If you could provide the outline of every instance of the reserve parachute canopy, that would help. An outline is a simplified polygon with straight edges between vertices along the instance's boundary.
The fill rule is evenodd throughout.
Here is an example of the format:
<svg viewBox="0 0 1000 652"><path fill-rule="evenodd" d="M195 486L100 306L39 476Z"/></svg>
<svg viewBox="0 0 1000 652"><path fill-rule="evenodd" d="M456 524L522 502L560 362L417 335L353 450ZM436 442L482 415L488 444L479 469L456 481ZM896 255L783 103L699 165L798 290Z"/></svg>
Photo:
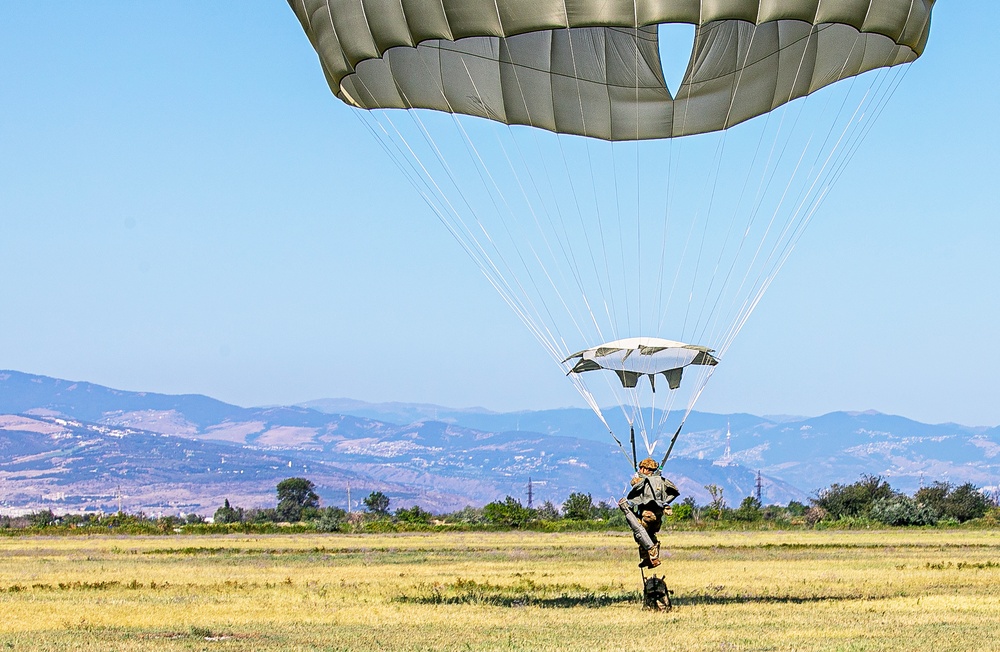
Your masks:
<svg viewBox="0 0 1000 652"><path fill-rule="evenodd" d="M329 85L337 97L358 108L426 108L608 140L631 140L682 136L726 129L838 81L877 68L914 61L925 48L933 0L494 0L289 0L319 56ZM684 79L673 95L666 86L659 57L657 25L665 23L689 23L696 27L694 50Z"/></svg>
<svg viewBox="0 0 1000 652"><path fill-rule="evenodd" d="M372 178L403 175L492 286L533 335L612 434L634 428L651 455L660 435L679 442L678 452L694 452L674 438L728 350L903 79L908 64L923 53L928 36L933 0L288 0L317 53L329 87L348 106L337 109L368 128L396 170L341 148L330 152L349 166L365 160ZM874 153L890 165L913 165L885 151Z"/></svg>
<svg viewBox="0 0 1000 652"><path fill-rule="evenodd" d="M707 347L686 344L660 338L637 337L614 341L575 353L565 359L564 363L573 360L578 360L568 373L575 374L603 369L616 372L624 388L634 388L642 375L648 377L651 388L655 392L655 376L660 373L666 378L670 389L677 389L681 381L683 368L692 365L717 365L718 361Z"/></svg>

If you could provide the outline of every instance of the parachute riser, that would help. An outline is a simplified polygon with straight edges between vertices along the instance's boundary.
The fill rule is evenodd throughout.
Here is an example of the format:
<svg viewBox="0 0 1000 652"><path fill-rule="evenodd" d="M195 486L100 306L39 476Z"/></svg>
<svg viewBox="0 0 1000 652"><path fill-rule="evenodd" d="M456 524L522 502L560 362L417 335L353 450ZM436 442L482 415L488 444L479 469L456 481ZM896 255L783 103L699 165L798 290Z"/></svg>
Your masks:
<svg viewBox="0 0 1000 652"><path fill-rule="evenodd" d="M668 448L665 454L660 463L660 467L663 467L669 458L671 454L673 448L679 435L680 434L684 424L683 420L674 434L671 440Z"/></svg>
<svg viewBox="0 0 1000 652"><path fill-rule="evenodd" d="M638 468L636 448L636 444L634 426L630 426L630 440L632 455L633 470L638 473Z"/></svg>

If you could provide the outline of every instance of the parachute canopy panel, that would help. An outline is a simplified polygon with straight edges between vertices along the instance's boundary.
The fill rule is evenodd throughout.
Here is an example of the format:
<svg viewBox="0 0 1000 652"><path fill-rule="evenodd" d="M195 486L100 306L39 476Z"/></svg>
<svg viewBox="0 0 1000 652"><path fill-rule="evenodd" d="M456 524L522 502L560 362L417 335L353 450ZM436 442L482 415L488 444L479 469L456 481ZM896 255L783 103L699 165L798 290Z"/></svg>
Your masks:
<svg viewBox="0 0 1000 652"><path fill-rule="evenodd" d="M676 389L680 386L683 368L693 365L715 366L719 363L710 348L658 338L637 337L618 340L580 351L566 358L563 363L578 360L566 375L599 370L608 370L616 373L626 389L635 387L640 377L645 376L649 378L651 386L655 390L655 375L662 374L666 379L671 390Z"/></svg>
<svg viewBox="0 0 1000 652"><path fill-rule="evenodd" d="M637 140L675 137L726 129L847 77L916 60L926 45L933 0L617 0L288 0L317 52L330 87L339 99L359 108L425 108L608 140ZM665 85L659 56L657 24L686 22L696 26L694 48L684 80L673 97Z"/></svg>

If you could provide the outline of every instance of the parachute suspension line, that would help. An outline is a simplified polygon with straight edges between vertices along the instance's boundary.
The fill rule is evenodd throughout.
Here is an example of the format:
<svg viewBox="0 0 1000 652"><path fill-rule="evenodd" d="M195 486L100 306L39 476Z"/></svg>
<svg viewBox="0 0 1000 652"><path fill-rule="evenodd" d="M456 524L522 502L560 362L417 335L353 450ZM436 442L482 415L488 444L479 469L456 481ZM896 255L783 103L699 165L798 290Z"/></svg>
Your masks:
<svg viewBox="0 0 1000 652"><path fill-rule="evenodd" d="M763 116L763 123L751 162L747 167L738 199L734 207L725 239L721 248L696 321L692 332L698 333L706 308L711 298L718 272L727 251L730 239L739 220L739 211L758 162L761 150L772 116L771 112ZM729 277L738 261L744 245L748 238L755 220L755 212L752 208L748 213L747 221L725 278L719 288L716 300L706 320L710 321L727 286ZM762 170L757 192L758 199L763 193L766 185L767 170L770 165L775 146L779 139L781 126L774 137L767 162ZM694 341L702 341L707 322L698 335L693 336Z"/></svg>
<svg viewBox="0 0 1000 652"><path fill-rule="evenodd" d="M599 274L589 231L583 219L583 214L578 198L579 194L570 171L563 139L560 135L557 139L559 145L564 167L573 192L583 234L590 256L593 261L594 277L603 301L609 324L617 340L619 333L619 325L617 319L618 311L614 304L613 282L610 276L610 266L607 255L607 247L600 204L596 190L596 177L594 173L593 157L591 153L592 139L586 137L583 146L587 153L595 210L605 264L609 292L611 297L610 303ZM574 42L571 31L567 31L567 35L579 103L580 115L583 132L587 134L586 115L583 107L582 90L579 77ZM624 403L619 401L619 405L625 417L629 419ZM614 393L615 389L610 377L604 379ZM605 339L595 318L599 339Z"/></svg>
<svg viewBox="0 0 1000 652"><path fill-rule="evenodd" d="M615 208L615 215L617 223L617 232L619 249L623 270L626 259L624 246L621 199L621 192L619 187L617 158L616 153L617 143L613 140L610 145L611 152L612 178L614 182ZM623 278L624 286L623 294L625 303L626 321L626 328L632 335L627 278ZM607 245L602 230L602 243L604 243L605 263L609 285L612 289L612 298L614 294L607 252ZM613 328L614 339L619 339L621 335L617 319Z"/></svg>
<svg viewBox="0 0 1000 652"><path fill-rule="evenodd" d="M618 311L614 306L613 292L609 307L608 296L601 281L589 232L583 218L583 214L577 201L577 206L582 230L593 264L595 279L599 288L609 323L616 336L618 331L617 318ZM597 197L593 161L590 150L591 139L585 136L584 148L587 152L594 200L594 204L608 276L609 292L611 292L610 268L607 264L607 253L603 230L603 224L599 201ZM574 73L583 132L588 133L581 87L572 31L567 28L567 37ZM577 195L576 184L572 183L573 176L570 172L562 137L557 137L560 147L560 152L563 158L563 164L572 187L574 195ZM604 339L601 329L597 326L599 338Z"/></svg>
<svg viewBox="0 0 1000 652"><path fill-rule="evenodd" d="M898 82L906 73L906 68L903 73L895 72L896 77L893 84L888 84L888 90L883 92L881 86L878 92L883 94L878 105L878 109L874 118L867 123L863 132L854 136L855 140L850 149L847 159L838 161L839 168L835 171L835 176L827 185L831 186L837 181L864 138L871 130L874 120L878 118L891 96L898 87ZM804 222L787 246L774 272L768 281L768 286L786 260L800 238L802 233L815 213L826 194L817 200L816 205L809 212ZM886 72L886 78L891 73Z"/></svg>
<svg viewBox="0 0 1000 652"><path fill-rule="evenodd" d="M491 267L501 279L503 284L508 290L512 301L518 305L517 314L525 321L530 322L529 328L555 359L559 357L557 341L547 326L541 324L539 311L512 270L511 266L494 242L493 237L479 218L478 212L470 208L471 213L484 238L490 243L496 257L496 261L483 249L484 254ZM419 125L420 129L439 158L439 162L445 167L453 184L458 187L459 183L429 131L415 112L408 112ZM483 176L482 164L475 166L481 181L491 200L499 216L501 211ZM467 135L459 124L469 154L482 162L474 145L470 143ZM460 216L457 217L467 231L471 231ZM497 263L501 264L508 272L504 275ZM508 279L512 280L519 292L515 292Z"/></svg>
<svg viewBox="0 0 1000 652"><path fill-rule="evenodd" d="M563 254L570 265L570 270L580 292L582 302L586 308L593 324L599 334L601 329L587 295L581 271L581 267L576 257L576 253L568 237L569 229L559 201L553 197L561 231L550 220L550 225L560 244ZM539 160L543 160L538 131L532 129L533 142ZM555 187L549 165L541 165L550 189ZM572 188L574 184L568 169L565 165L565 156L563 156L564 170L567 174L567 180ZM582 214L578 198L574 191L573 196L578 215ZM515 137L514 141L524 162L526 159ZM552 134L548 136L559 140L559 135ZM537 189L537 184L534 180L534 174L530 176ZM583 335L584 340L590 339Z"/></svg>
<svg viewBox="0 0 1000 652"><path fill-rule="evenodd" d="M844 172L881 115L899 86L910 71L910 64L893 67L886 74L894 75L892 81L887 83L888 89L884 92L874 108L874 116L865 125L860 134L856 135L854 141L850 146L850 153L839 163L839 168L835 173L835 183Z"/></svg>
<svg viewBox="0 0 1000 652"><path fill-rule="evenodd" d="M511 124L506 124L507 133L521 162L520 167L525 170L534 192L538 198L543 212L565 260L570 264L570 271L586 305L586 293L579 272L579 267L569 245L562 236L566 235L565 223L561 211L560 202L553 201L563 227L562 234L556 228L531 168L527 163ZM497 135L497 140L525 198L528 205L537 229L551 257L554 261L556 257L546 232L529 200L520 176L501 138ZM553 281L548 277L564 309L583 340L587 339L574 311L569 307ZM522 101L527 109L528 104L522 88L516 65L513 71ZM556 270L561 278L565 281L561 266L556 265ZM569 353L568 344L563 340L563 352ZM537 132L533 132L537 146ZM531 122L530 110L527 122ZM550 179L549 187L551 190L552 184ZM542 166L547 171L549 166ZM561 365L562 360L556 360Z"/></svg>
<svg viewBox="0 0 1000 652"><path fill-rule="evenodd" d="M754 44L756 37L758 26L754 25L751 31L751 35L742 62L738 67L738 72L733 82L722 133L716 158L714 176L697 258L682 329L682 339L687 339L687 326L698 277L701 270L701 263L709 227L712 221L715 202L721 174L722 165L728 140L730 122L745 68ZM719 267L715 267L710 280L709 288L714 284L715 276ZM735 219L735 213L730 225L730 230ZM697 330L697 323L693 330Z"/></svg>
<svg viewBox="0 0 1000 652"><path fill-rule="evenodd" d="M642 260L641 213L642 209L641 194L642 177L640 164L639 149L640 124L639 93L639 62L640 40L637 0L633 0L633 14L635 34L635 49L633 77L635 81L634 97L635 115L635 139L633 145L635 152L635 172L636 194L635 217L637 244L636 249L637 273L636 278L636 295L638 331L643 333L642 314Z"/></svg>
<svg viewBox="0 0 1000 652"><path fill-rule="evenodd" d="M632 459L625 449L620 439L615 435L613 430L607 422L599 406L593 396L577 376L571 375L570 377L571 381L585 400L607 429L609 434L615 442L623 456L628 460L631 465Z"/></svg>
<svg viewBox="0 0 1000 652"><path fill-rule="evenodd" d="M510 230L512 224L517 225L517 220L514 211L489 167L483 159L474 141L469 136L457 115L453 113L452 117L461 132L466 143L475 154L475 159L479 162L480 178L483 170L489 178L491 183L496 190L512 219L508 221L501 218L501 222L509 238L513 241L525 241L528 247L559 300L565 308L566 304L557 284L553 283L552 278L545 264L541 259L529 238L516 238ZM554 325L558 339L552 338L553 349L560 352L554 357L559 364L568 353L564 339L556 326L558 322L552 318L552 314L539 289L536 281L522 255L519 247L514 249L520 259L522 267L525 271L535 291L548 318L547 322ZM529 210L538 224L538 222L533 205L525 192L519 176L508 155L502 141L499 137L498 128L494 126L493 129L500 147L517 181ZM481 103L485 104L473 77L466 66L466 71ZM522 288L526 299L534 309L534 303ZM563 342L563 348L559 349L558 342ZM573 321L579 330L579 326L574 317ZM536 315L540 316L536 308ZM543 322L547 320L538 320Z"/></svg>
<svg viewBox="0 0 1000 652"><path fill-rule="evenodd" d="M435 178L433 174L423 162L404 134L398 129L390 116L386 114L385 118L392 127L397 136L433 186L437 194L450 209L447 213L438 209L435 203L427 202L449 231L478 266L488 281L498 292L508 305L550 353L554 357L558 357L551 334L539 327L531 317L526 307L516 297L513 290L476 236L466 225L459 212L451 203ZM469 211L479 224L478 215L465 195L447 163L441 155L438 147L414 111L407 111L411 118L420 125L420 130L428 144L437 155L439 162L445 169L449 177ZM448 212L454 217L456 225L447 217ZM489 237L480 223L480 228Z"/></svg>
<svg viewBox="0 0 1000 652"><path fill-rule="evenodd" d="M719 303L729 286L729 281L751 232L765 194L774 178L778 165L774 160L774 153L781 139L787 113L787 107L802 72L809 44L816 30L811 29L804 45L789 92L789 97L782 106L781 117L773 137L766 162L760 172L760 179L754 200L749 211L746 225L724 280L719 289L702 331L698 330L705 308L710 300L717 273L726 251L733 228L737 221L737 212L742 204L751 178L759 160L760 152L771 121L773 111L766 114L751 162L747 167L747 171L724 244L720 251L713 276L695 326L696 341L702 340L714 314L713 334L721 316L718 310ZM782 146L778 161L782 160L788 144L802 111L800 110L790 132ZM765 231L761 240L761 244L766 241L770 226Z"/></svg>
<svg viewBox="0 0 1000 652"><path fill-rule="evenodd" d="M790 235L784 237L775 245L762 272L770 265L770 270L763 278L759 277L752 287L757 287L757 292L749 296L733 326L727 334L720 351L726 351L787 259L814 215L856 151L864 137L871 131L872 119L860 127L864 117L862 110L867 103L868 98L874 94L879 100L876 104L881 112L898 85L884 83L890 74L896 75L896 80L902 76L898 73L880 70L875 81L864 95L848 123L844 128L833 149L827 157L812 186L804 195L814 197L808 209L805 208L806 197L801 199L795 213L802 216L798 223L790 226ZM840 147L845 140L849 143L847 147ZM819 184L820 178L827 178L823 184ZM822 185L821 190L815 190L815 185ZM840 110L842 114L847 96ZM855 77L850 83L853 88Z"/></svg>
<svg viewBox="0 0 1000 652"><path fill-rule="evenodd" d="M835 158L841 162L838 168L835 162L836 171L832 179L827 182L825 187L822 191L818 193L818 197L809 211L807 211L801 222L793 231L793 237L791 241L785 243L784 250L778 261L774 266L767 279L762 283L757 295L752 300L748 298L750 305L749 310L733 325L738 326L733 329L727 337L727 342L724 347L728 348L736 334L745 322L750 313L756 305L763 292L773 279L777 272L784 263L801 234L824 198L827 192L839 176L839 171L843 170L845 164L843 161L843 153L845 148L840 148L838 140L838 145L828 158ZM853 133L856 134L858 130L852 128L856 121L857 114L864 105L867 97L871 94L871 89L862 99L850 122L841 136L840 140ZM860 136L855 136L855 142L859 142L870 129L871 121L866 126ZM876 94L882 93L883 82L879 82L871 86L878 88ZM851 85L854 85L856 79L852 79ZM834 157L834 155L837 151L841 153ZM830 164L825 164L823 168L827 168ZM855 147L851 147L852 151L856 151ZM746 304L742 311L746 311ZM843 111L843 104L841 108L841 114ZM884 102L880 105L885 106ZM876 76L876 80L880 79Z"/></svg>
<svg viewBox="0 0 1000 652"><path fill-rule="evenodd" d="M692 219L684 246L675 269L674 279L671 285L671 289L665 306L660 312L661 316L657 331L662 330L664 322L672 304L673 296L678 284L683 263L687 256L687 252L690 245L696 222L696 219ZM681 118L681 131L686 130L688 111L691 105L691 95L694 87L688 84L687 89L687 100L684 104L684 109ZM695 43L697 43L702 27L700 26L696 28ZM666 234L664 234L664 247L666 244ZM683 81L678 90L684 87Z"/></svg>
<svg viewBox="0 0 1000 652"><path fill-rule="evenodd" d="M670 213L672 198L673 158L675 139L667 139L666 147L667 153L666 175L664 181L664 207L660 257L655 294L656 298L656 308L654 314L660 316L657 323L656 332L662 331L667 306L663 306L663 279L667 254L667 243L670 230Z"/></svg>
<svg viewBox="0 0 1000 652"><path fill-rule="evenodd" d="M903 73L895 72L896 77L889 86L889 90L883 93L877 105L875 116L865 126L861 133L854 135L854 140L849 147L849 153L838 160L833 175L822 195L817 200L787 244L774 270L756 296L741 324L740 329L756 306L763 294L787 259L825 197L829 188L833 186L840 177L868 133L902 80L908 71L908 67L904 67ZM725 347L728 348L739 329L730 335Z"/></svg>
<svg viewBox="0 0 1000 652"><path fill-rule="evenodd" d="M733 309L740 296L748 278L752 274L755 264L759 257L761 250L767 242L769 234L785 203L789 190L791 189L801 167L802 160L808 152L809 145L807 144L799 158L794 171L786 184L784 192L779 202L773 211L769 222L760 241L749 266L737 290L733 295L733 299L731 307L725 311L718 311L717 306L722 296L722 291L717 298L712 310L715 314L715 319L712 325L712 337L714 341L716 331L720 324L724 324L729 328L738 323L739 319L738 315L733 315ZM778 160L782 160L787 151L791 136L796 132L796 127L805 109L808 100L813 98L808 96L799 103L799 108L788 137L783 144ZM788 227L795 224L801 215L801 205L791 212L782 235L776 240L774 247L781 247L782 238L787 232ZM775 137L775 145L780 139L780 132L784 125L791 100L791 90L788 100L782 107L782 116L780 121L779 130ZM795 79L790 89L794 88L802 69L804 54L808 50L804 50L803 56L800 60ZM754 211L755 215L759 210L762 199L759 194L755 202ZM770 186L777 168L776 164L766 185ZM728 286L732 271L732 267L723 288ZM826 145L819 147L819 156L824 150ZM816 31L810 30L810 39ZM832 100L832 96L826 103L828 104ZM812 191L805 191L806 196ZM707 322L705 328L710 327ZM807 180L811 177L807 174ZM841 107L841 114L844 107ZM734 261L733 268L736 266Z"/></svg>
<svg viewBox="0 0 1000 652"><path fill-rule="evenodd" d="M516 181L534 222L551 259L555 259L555 255L548 237L540 222L539 217L530 199L518 172L517 167L511 159L503 140L499 135L495 130L498 144ZM534 247L530 245L530 238L525 238L528 242L535 259L574 327L584 338L584 332L574 313L570 308L552 275ZM560 356L556 362L561 363L569 351L566 341L556 326L556 330L562 346ZM539 197L541 207L551 225L551 218L545 205L537 191L537 187L532 177L532 183ZM550 308L543 300L542 305L549 317L549 322L555 324L556 320L552 316ZM562 281L566 281L558 264L555 269ZM514 141L508 125L508 133Z"/></svg>
<svg viewBox="0 0 1000 652"><path fill-rule="evenodd" d="M715 163L715 170L711 193L705 215L705 224L702 234L688 298L687 308L684 315L684 325L681 330L684 339L688 337L687 325L694 297L695 288L701 269L701 262L705 249L705 243L708 233L708 228L714 216L716 194L718 190L722 167L728 141L730 123L745 69L757 37L757 24L750 31L750 39L734 80L729 98L729 105L726 110L726 116ZM702 305L696 322L692 330L697 331L707 298L710 294L719 268L717 263L709 281L708 291L702 301ZM756 151L747 170L752 170L757 155ZM730 233L736 218L735 210L729 226ZM728 232L721 251L724 252L729 240Z"/></svg>

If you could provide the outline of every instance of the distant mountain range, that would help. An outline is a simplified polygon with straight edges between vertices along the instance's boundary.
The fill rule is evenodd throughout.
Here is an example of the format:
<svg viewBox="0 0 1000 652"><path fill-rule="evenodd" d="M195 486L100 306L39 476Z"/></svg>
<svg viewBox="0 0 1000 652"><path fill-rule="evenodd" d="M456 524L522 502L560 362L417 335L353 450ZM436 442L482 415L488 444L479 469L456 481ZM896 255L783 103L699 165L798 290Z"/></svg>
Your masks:
<svg viewBox="0 0 1000 652"><path fill-rule="evenodd" d="M118 507L155 513L211 512L225 499L245 507L274 505L274 484L288 476L303 476L315 481L324 504L347 505L348 486L355 505L372 490L384 491L397 507L417 504L440 513L513 495L523 501L530 477L535 500L560 502L572 491L590 492L597 501L618 497L632 470L592 412L580 408L511 413L400 403L372 404L346 399L323 399L292 407L244 408L199 395L171 395L120 391L97 385L0 370L0 509L112 510ZM834 482L852 482L865 472L886 476L896 488L912 491L923 481L944 480L996 487L1000 471L1000 428L973 428L952 424L930 425L878 413L834 413L814 418L708 414L693 412L665 471L686 494L706 503L705 484L719 484L732 505L753 492L759 469L765 502L804 501L813 492Z"/></svg>

